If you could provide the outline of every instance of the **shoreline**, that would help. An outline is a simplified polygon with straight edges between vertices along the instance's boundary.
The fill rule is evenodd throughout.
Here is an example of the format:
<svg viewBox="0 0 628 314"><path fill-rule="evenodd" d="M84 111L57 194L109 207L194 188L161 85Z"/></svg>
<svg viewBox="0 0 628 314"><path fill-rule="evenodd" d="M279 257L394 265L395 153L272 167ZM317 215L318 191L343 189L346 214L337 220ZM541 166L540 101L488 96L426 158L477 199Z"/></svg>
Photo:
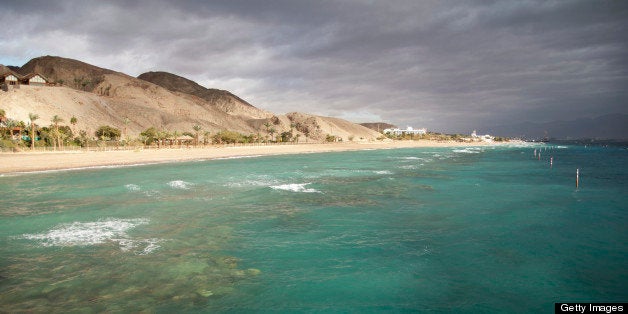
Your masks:
<svg viewBox="0 0 628 314"><path fill-rule="evenodd" d="M441 142L426 140L416 141L366 142L302 144L286 145L236 146L215 146L195 148L174 148L100 151L67 151L0 153L0 175L24 174L31 173L71 170L77 170L144 165L202 160L211 160L231 158L259 157L264 156L297 154L353 151L377 149L448 147L495 146L504 144L497 143L477 142L468 143L462 142Z"/></svg>

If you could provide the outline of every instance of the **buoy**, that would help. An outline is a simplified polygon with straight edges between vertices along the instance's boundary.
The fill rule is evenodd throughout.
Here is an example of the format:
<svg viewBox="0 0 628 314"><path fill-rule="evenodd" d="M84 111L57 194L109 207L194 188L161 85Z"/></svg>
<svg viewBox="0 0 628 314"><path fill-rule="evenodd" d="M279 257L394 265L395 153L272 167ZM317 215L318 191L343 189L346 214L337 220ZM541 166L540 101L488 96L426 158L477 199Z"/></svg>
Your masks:
<svg viewBox="0 0 628 314"><path fill-rule="evenodd" d="M537 151L538 150L534 149L534 157L538 156L537 155Z"/></svg>
<svg viewBox="0 0 628 314"><path fill-rule="evenodd" d="M576 172L576 188L580 187L579 186L579 167Z"/></svg>

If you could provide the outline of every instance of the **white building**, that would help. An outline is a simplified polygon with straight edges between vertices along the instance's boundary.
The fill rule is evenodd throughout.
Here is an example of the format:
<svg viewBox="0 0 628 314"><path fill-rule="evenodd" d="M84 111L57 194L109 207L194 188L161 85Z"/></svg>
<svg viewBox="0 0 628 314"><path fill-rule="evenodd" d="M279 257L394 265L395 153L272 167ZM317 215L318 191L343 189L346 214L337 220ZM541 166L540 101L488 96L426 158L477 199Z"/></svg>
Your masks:
<svg viewBox="0 0 628 314"><path fill-rule="evenodd" d="M427 133L427 132L426 128L417 129L413 129L413 128L409 126L404 130L398 128L392 129L384 129L383 132L385 134L391 134L399 136L402 135L406 134L417 135L423 135Z"/></svg>
<svg viewBox="0 0 628 314"><path fill-rule="evenodd" d="M494 139L494 137L488 134L484 135L477 135L476 130L473 130L472 134L471 132L471 136L474 140L478 140L488 142L492 142Z"/></svg>

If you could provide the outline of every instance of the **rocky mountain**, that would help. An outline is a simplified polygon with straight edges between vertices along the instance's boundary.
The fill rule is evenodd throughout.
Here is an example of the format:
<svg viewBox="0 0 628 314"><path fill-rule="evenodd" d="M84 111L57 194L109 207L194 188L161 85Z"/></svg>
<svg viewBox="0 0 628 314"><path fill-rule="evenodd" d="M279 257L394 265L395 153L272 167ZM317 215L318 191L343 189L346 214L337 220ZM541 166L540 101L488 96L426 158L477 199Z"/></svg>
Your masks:
<svg viewBox="0 0 628 314"><path fill-rule="evenodd" d="M127 136L134 137L149 127L181 132L192 131L192 126L198 124L206 131L215 132L227 130L248 134L266 135L272 129L276 135L289 131L313 141L322 141L329 134L348 140L373 140L378 136L377 132L341 119L309 115L304 113L294 113L286 115L276 115L253 106L230 92L205 88L192 81L176 75L163 72L146 73L137 78L115 71L98 67L73 59L47 56L33 59L17 70L19 74L36 73L44 75L48 80L55 82L57 86L41 86L19 85L6 92L0 91L0 107L6 111L7 117L28 122L28 113L36 113L41 117L35 122L40 125L49 125L53 116L60 116L68 125L71 117L76 117L78 122L71 126L75 131L84 130L90 134L101 125L111 125L122 130Z"/></svg>
<svg viewBox="0 0 628 314"><path fill-rule="evenodd" d="M138 76L138 78L158 85L171 91L193 95L201 98L207 101L207 103L231 115L237 115L246 118L260 119L273 117L272 113L259 109L250 104L244 100L233 94L228 91L223 90L206 88L200 85L195 82L180 76L166 72L147 72Z"/></svg>

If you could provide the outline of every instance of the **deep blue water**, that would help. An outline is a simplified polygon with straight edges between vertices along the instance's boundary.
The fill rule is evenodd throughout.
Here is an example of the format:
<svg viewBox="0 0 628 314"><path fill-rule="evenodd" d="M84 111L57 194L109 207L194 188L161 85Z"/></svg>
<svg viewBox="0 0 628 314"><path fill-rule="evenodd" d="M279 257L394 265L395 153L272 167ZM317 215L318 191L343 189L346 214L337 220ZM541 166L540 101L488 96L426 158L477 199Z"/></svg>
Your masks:
<svg viewBox="0 0 628 314"><path fill-rule="evenodd" d="M0 307L3 311L66 312L316 312L552 312L554 302L619 302L628 300L628 146L546 144L511 147L399 149L219 160L106 169L55 172L0 177ZM579 189L575 185L576 169L580 169Z"/></svg>

